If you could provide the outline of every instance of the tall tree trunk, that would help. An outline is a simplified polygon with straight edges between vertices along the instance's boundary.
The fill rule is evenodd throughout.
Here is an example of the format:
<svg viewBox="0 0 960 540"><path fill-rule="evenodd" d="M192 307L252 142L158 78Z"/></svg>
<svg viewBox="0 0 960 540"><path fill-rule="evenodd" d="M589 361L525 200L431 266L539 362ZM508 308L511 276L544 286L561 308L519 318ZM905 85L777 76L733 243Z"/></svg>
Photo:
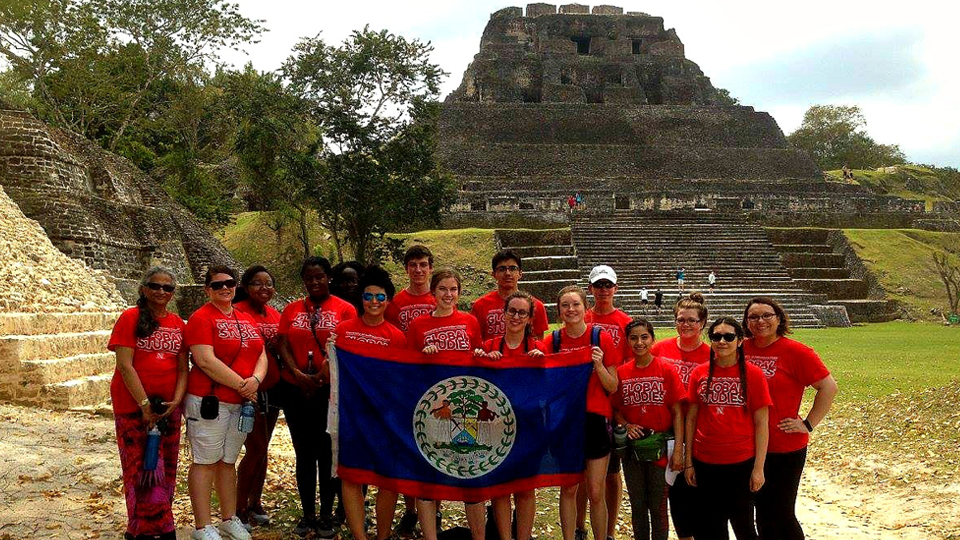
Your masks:
<svg viewBox="0 0 960 540"><path fill-rule="evenodd" d="M298 216L297 220L300 228L300 241L301 239L305 259L312 255L309 238L309 232L307 224L307 220L308 214L306 208L297 204L295 207L298 212Z"/></svg>

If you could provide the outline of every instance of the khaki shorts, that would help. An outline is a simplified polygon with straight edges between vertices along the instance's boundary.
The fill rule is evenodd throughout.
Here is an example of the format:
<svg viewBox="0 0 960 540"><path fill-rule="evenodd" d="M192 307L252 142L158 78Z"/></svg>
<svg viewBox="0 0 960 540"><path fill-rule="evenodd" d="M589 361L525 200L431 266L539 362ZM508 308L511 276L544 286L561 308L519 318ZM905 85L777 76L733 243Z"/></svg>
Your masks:
<svg viewBox="0 0 960 540"><path fill-rule="evenodd" d="M221 461L232 464L236 462L242 445L246 437L245 433L239 431L238 427L241 405L220 401L218 418L209 420L202 419L200 415L200 407L202 398L188 393L185 398L184 414L187 421L187 426L186 430L191 449L193 463L201 465L214 464Z"/></svg>

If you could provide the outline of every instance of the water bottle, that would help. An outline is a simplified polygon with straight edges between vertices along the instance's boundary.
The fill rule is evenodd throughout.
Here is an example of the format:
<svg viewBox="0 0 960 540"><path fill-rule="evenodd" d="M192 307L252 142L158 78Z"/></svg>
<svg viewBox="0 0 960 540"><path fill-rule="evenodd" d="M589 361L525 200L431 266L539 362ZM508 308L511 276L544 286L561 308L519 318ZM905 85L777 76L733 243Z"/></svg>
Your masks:
<svg viewBox="0 0 960 540"><path fill-rule="evenodd" d="M242 405L240 411L240 415L238 423L238 430L243 433L250 433L254 430L255 416L255 407L252 401L247 400Z"/></svg>
<svg viewBox="0 0 960 540"><path fill-rule="evenodd" d="M622 425L615 425L613 432L613 450L617 455L621 457L625 454L628 443L627 429Z"/></svg>
<svg viewBox="0 0 960 540"><path fill-rule="evenodd" d="M155 424L149 431L147 435L146 447L144 457L143 470L148 471L152 471L156 470L158 462L161 435L158 428Z"/></svg>
<svg viewBox="0 0 960 540"><path fill-rule="evenodd" d="M313 375L319 372L318 371L314 363L314 352L312 351L308 351L307 360L307 365L304 373L308 375Z"/></svg>

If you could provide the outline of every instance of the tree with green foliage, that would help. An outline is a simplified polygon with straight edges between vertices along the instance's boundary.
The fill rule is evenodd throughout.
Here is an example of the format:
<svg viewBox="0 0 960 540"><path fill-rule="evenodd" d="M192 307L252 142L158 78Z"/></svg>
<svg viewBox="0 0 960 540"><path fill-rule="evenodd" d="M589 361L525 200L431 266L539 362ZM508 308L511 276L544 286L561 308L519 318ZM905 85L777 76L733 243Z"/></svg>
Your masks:
<svg viewBox="0 0 960 540"><path fill-rule="evenodd" d="M729 90L724 88L716 88L716 100L718 105L723 106L737 106L741 105L740 100L737 98L732 96Z"/></svg>
<svg viewBox="0 0 960 540"><path fill-rule="evenodd" d="M367 262L376 257L376 248L386 232L404 229L414 223L435 224L453 191L453 182L441 171L436 157L439 84L443 73L437 65L430 63L431 44L367 28L355 32L339 47L330 46L318 37L301 40L284 64L283 72L291 91L309 104L309 112L322 131L320 179L313 192L321 222L332 231L341 258L341 233L358 261Z"/></svg>
<svg viewBox="0 0 960 540"><path fill-rule="evenodd" d="M258 73L249 63L243 71L226 73L222 78L223 100L228 111L233 115L235 128L232 138L232 149L242 168L241 180L248 189L248 204L255 209L276 211L292 217L299 225L300 239L305 257L312 255L307 223L314 186L319 180L319 168L316 157L320 142L319 130L310 120L302 100L288 92L279 77L271 73Z"/></svg>
<svg viewBox="0 0 960 540"><path fill-rule="evenodd" d="M806 111L801 126L787 137L792 146L807 151L822 170L835 170L845 166L856 169L869 169L906 163L905 156L898 146L877 143L866 133L866 120L858 106L814 105Z"/></svg>
<svg viewBox="0 0 960 540"><path fill-rule="evenodd" d="M934 265L938 275L943 283L946 292L948 309L950 314L956 314L960 313L960 268L949 260L946 252L935 252L932 255Z"/></svg>

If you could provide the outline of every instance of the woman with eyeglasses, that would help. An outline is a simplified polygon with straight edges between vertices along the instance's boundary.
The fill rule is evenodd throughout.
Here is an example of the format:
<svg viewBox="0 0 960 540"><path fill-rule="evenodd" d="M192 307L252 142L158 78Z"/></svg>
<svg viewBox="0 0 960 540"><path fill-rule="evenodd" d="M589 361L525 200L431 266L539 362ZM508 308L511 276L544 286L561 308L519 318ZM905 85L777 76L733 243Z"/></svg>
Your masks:
<svg viewBox="0 0 960 540"><path fill-rule="evenodd" d="M608 265L598 265L592 269L589 275L589 285L588 290L594 299L594 306L586 312L585 321L599 326L610 333L615 347L621 350L625 363L629 358L625 327L632 321L630 316L614 306L614 298L617 291L617 273ZM616 529L623 490L623 485L620 474L621 468L621 458L611 452L605 483L605 497L608 514L607 540L615 538ZM577 530L585 535L586 503L587 505L586 486L582 483L578 490L577 511Z"/></svg>
<svg viewBox="0 0 960 540"><path fill-rule="evenodd" d="M129 521L124 536L125 540L145 537L175 540L176 530L172 510L172 502L176 484L181 422L180 405L186 389L188 368L187 351L183 344L184 322L179 316L166 310L176 288L176 278L168 268L154 267L148 270L142 279L136 306L124 311L116 322L107 348L116 353L116 368L111 384L111 395L121 463L123 486ZM143 467L148 433L155 425L161 432L159 458L154 471L145 471Z"/></svg>
<svg viewBox="0 0 960 540"><path fill-rule="evenodd" d="M329 261L322 257L309 257L302 264L300 274L307 296L289 303L282 312L278 330L279 352L285 368L281 371L282 386L285 397L283 409L294 449L297 487L303 514L293 532L302 538L313 532L322 539L334 537L333 505L337 486L331 476L332 456L331 437L325 432L330 389L325 344L331 332L343 321L357 317L356 309L349 303L330 294L329 284L332 270ZM316 505L319 484L320 517L317 516Z"/></svg>
<svg viewBox="0 0 960 540"><path fill-rule="evenodd" d="M395 288L388 273L378 266L370 266L363 272L358 284L361 303L360 316L340 323L328 338L328 343L358 354L376 354L376 349L406 348L406 337L400 330L385 320L386 309L394 295ZM366 539L364 492L361 484L341 478L343 503L347 525L355 539ZM381 487L378 491L376 501L377 540L385 540L391 537L393 517L396 509L398 493ZM341 395L341 399L350 399L349 395Z"/></svg>
<svg viewBox="0 0 960 540"><path fill-rule="evenodd" d="M476 318L472 314L460 312L457 308L462 282L460 274L452 268L439 268L432 274L430 287L436 301L436 307L432 312L422 315L411 322L408 329L408 347L428 355L432 355L444 351L472 352L481 346L481 330ZM437 540L437 531L441 526L437 500L416 499L417 512L424 540ZM483 501L464 501L465 511L473 539L480 540L484 538L485 515Z"/></svg>
<svg viewBox="0 0 960 540"><path fill-rule="evenodd" d="M805 462L809 434L826 416L838 391L837 383L818 355L809 347L785 336L791 332L789 325L789 317L780 304L771 298L757 296L749 302L744 312L745 337L744 352L747 361L757 365L765 374L773 402L769 417L770 442L764 471L766 483L756 496L756 514L759 537L764 540L802 540L805 536L794 511L800 481ZM808 387L813 387L816 393L812 406L805 417L798 415L804 391Z"/></svg>
<svg viewBox="0 0 960 540"><path fill-rule="evenodd" d="M193 357L193 366L189 374L184 414L187 420L187 435L193 455L188 478L189 492L197 529L192 535L193 540L216 540L223 537L239 540L250 540L250 535L236 515L237 501L237 473L235 464L246 435L240 428L241 404L247 401L256 403L258 389L266 375L268 363L263 340L252 318L234 307L232 303L237 285L236 273L232 268L216 265L209 268L205 277L205 291L210 301L192 314L185 328L185 341ZM217 529L211 523L211 498L214 485L217 489L222 521Z"/></svg>
<svg viewBox="0 0 960 540"><path fill-rule="evenodd" d="M509 363L518 359L543 357L544 353L537 348L537 340L533 335L532 322L536 307L533 296L524 291L515 291L506 298L504 304L505 334L486 340L481 347L475 350L475 356L502 363ZM516 510L516 540L530 540L535 516L535 490L532 489L513 493ZM511 529L511 495L506 495L492 500L498 530L501 540L510 540L513 536Z"/></svg>
<svg viewBox="0 0 960 540"><path fill-rule="evenodd" d="M688 388L690 374L697 366L708 362L710 355L710 346L701 339L708 316L703 295L698 292L692 292L674 305L673 311L677 336L663 339L655 343L651 350L651 354L676 368L680 376L683 387ZM668 490L669 505L675 532L680 540L691 540L695 535L700 503L698 497L698 491L688 486L683 475L678 475ZM689 409L689 403L685 401L680 405L684 419ZM674 444L682 446L684 440L678 439Z"/></svg>
<svg viewBox="0 0 960 540"><path fill-rule="evenodd" d="M256 265L249 268L242 274L234 301L234 308L252 317L265 344L268 361L267 373L258 390L259 409L252 432L248 434L244 442L245 454L238 467L238 516L245 525L267 525L270 519L262 505L261 498L267 470L268 460L267 451L279 415L282 393L273 391L280 377L280 367L277 352L277 332L281 313L268 304L275 295L274 277L264 266Z"/></svg>
<svg viewBox="0 0 960 540"><path fill-rule="evenodd" d="M587 495L590 505L591 524L595 538L604 538L607 531L607 512L605 500L605 482L612 445L611 419L613 414L610 396L618 388L616 371L622 356L621 351L614 346L612 338L607 331L599 331L599 343L594 342L594 326L585 321L587 295L579 286L568 286L560 290L557 301L558 311L563 324L561 329L545 337L540 346L545 353L555 353L572 349L590 348L593 362L593 372L588 383L585 426L586 485ZM561 487L559 511L563 540L574 540L575 534L576 504L578 485Z"/></svg>
<svg viewBox="0 0 960 540"><path fill-rule="evenodd" d="M688 392L690 404L684 431L686 443L685 468L684 472L687 483L700 491L699 525L696 534L697 539L726 539L729 521L738 540L750 540L758 538L754 522L754 494L764 485L764 466L768 442L768 415L771 402L765 377L758 367L746 361L742 347L744 332L739 322L729 317L721 317L712 323L707 332L712 345L709 362L691 371Z"/></svg>

